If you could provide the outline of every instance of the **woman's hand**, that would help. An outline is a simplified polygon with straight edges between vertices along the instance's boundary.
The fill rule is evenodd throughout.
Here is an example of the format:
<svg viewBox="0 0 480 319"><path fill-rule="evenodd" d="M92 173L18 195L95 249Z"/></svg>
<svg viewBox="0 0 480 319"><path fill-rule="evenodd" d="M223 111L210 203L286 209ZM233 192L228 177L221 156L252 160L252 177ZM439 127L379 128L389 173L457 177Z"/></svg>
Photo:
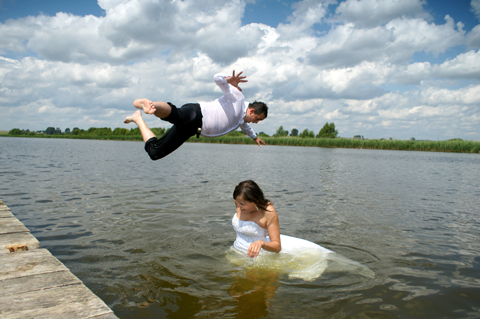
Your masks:
<svg viewBox="0 0 480 319"><path fill-rule="evenodd" d="M257 257L261 250L263 245L265 242L261 240L257 240L259 241L256 241L251 244L250 245L248 250L247 255L252 258Z"/></svg>

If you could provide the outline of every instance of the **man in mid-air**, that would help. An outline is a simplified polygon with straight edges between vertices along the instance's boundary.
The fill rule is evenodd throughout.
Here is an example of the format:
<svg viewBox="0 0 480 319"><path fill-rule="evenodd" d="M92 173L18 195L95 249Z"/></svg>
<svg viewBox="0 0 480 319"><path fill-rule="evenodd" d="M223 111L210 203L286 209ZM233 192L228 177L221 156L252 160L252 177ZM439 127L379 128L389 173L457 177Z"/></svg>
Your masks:
<svg viewBox="0 0 480 319"><path fill-rule="evenodd" d="M210 102L190 103L178 108L170 102L153 102L147 99L138 99L134 101L134 107L143 110L145 114L152 114L161 119L174 124L159 140L148 127L142 117L142 113L139 109L132 115L125 118L124 123L136 123L139 128L145 143L145 149L153 161L161 159L174 151L193 135L208 137L215 137L224 135L240 127L245 134L252 139L260 146L266 143L256 135L249 123L257 123L267 118L268 106L262 102L247 103L238 84L247 82L246 76L241 76L243 72L236 75L234 70L232 75L216 74L213 79L225 95L220 98Z"/></svg>

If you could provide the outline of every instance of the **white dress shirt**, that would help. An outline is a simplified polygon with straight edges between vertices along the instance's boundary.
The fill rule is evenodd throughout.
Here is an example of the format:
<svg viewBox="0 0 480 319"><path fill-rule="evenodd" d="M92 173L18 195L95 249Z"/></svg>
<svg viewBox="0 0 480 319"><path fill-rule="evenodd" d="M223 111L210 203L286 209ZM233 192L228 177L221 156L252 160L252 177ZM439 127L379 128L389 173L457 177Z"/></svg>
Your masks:
<svg viewBox="0 0 480 319"><path fill-rule="evenodd" d="M215 137L224 135L240 127L245 134L249 137L256 140L257 136L249 124L244 121L248 105L244 98L243 94L235 87L229 84L226 79L227 75L218 73L214 77L214 81L220 88L224 94L222 97L211 102L199 102L203 116L202 123L202 128L201 135L205 137Z"/></svg>

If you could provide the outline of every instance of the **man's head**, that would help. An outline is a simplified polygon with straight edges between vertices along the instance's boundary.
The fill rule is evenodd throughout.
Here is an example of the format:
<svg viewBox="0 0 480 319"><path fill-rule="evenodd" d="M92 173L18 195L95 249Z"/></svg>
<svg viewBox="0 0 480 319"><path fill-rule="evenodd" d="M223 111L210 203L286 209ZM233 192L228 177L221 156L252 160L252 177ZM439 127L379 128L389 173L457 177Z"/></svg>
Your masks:
<svg viewBox="0 0 480 319"><path fill-rule="evenodd" d="M262 102L255 101L255 102L249 104L244 120L247 123L253 123L255 124L263 120L267 117L268 112L268 108L266 104Z"/></svg>

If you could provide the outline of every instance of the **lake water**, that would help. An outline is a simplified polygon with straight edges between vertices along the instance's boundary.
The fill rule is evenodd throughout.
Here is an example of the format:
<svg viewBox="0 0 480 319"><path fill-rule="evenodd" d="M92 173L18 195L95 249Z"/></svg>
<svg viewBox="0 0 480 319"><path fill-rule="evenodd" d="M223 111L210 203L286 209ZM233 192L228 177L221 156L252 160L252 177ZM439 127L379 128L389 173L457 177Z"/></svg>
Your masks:
<svg viewBox="0 0 480 319"><path fill-rule="evenodd" d="M119 318L480 318L480 155L468 154L267 146L260 149L253 145L186 144L163 160L152 162L139 142L12 138L0 138L0 197L41 242L96 294L106 302ZM235 210L232 193L235 186L244 179L253 179L260 185L279 213L281 232L317 243L367 267L375 273L374 278L338 271L326 272L314 281L305 281L274 270L240 267L230 262L226 254L236 237L231 222Z"/></svg>

